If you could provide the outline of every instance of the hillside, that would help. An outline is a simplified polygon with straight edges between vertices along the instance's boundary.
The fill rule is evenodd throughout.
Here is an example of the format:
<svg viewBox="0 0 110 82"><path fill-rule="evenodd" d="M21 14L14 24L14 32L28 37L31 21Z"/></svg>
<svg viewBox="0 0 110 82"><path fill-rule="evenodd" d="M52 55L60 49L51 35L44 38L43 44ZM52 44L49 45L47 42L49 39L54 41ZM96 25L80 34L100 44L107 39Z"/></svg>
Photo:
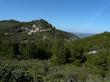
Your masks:
<svg viewBox="0 0 110 82"><path fill-rule="evenodd" d="M12 20L8 20L0 21L0 73L1 71L0 78L1 76L0 81L3 82L91 82L109 82L110 80L110 32L106 32L99 34L94 35L86 38L79 38L75 35L71 33L62 31L57 29L45 20L41 19L42 20L36 20L29 22L23 22Z"/></svg>
<svg viewBox="0 0 110 82"><path fill-rule="evenodd" d="M60 38L69 39L75 39L79 38L75 35L71 33L62 31L57 29L46 21L42 19L41 20L37 20L29 22L21 22L13 20L8 20L0 21L0 34L4 37L6 38L8 36L12 37L16 36L15 38L11 38L11 39L15 39L16 37L24 38L33 36L34 38L34 36L43 37L51 39L55 39L56 37L56 39ZM23 35L27 36L25 37L21 36ZM16 39L19 40L18 38Z"/></svg>
<svg viewBox="0 0 110 82"><path fill-rule="evenodd" d="M79 40L79 43L84 43L81 45L86 45L83 47L87 47L89 50L89 48L92 49L101 49L106 48L104 49L109 48L110 44L110 32L103 32L105 33L96 34L92 36L82 39L78 40L77 43Z"/></svg>
<svg viewBox="0 0 110 82"><path fill-rule="evenodd" d="M75 63L77 64L79 61L80 60L80 63L84 63L83 64L87 69L88 67L90 71L96 75L97 75L97 74L102 76L104 78L109 78L110 66L110 32L106 32L98 34L85 38L79 39L74 42L73 43L73 51L75 55L76 59L80 59ZM85 58L85 59L84 61L82 56L86 57Z"/></svg>
<svg viewBox="0 0 110 82"><path fill-rule="evenodd" d="M9 78L9 79L13 78L14 81L17 74L21 79L23 73L27 73L23 77L28 77L32 79L28 81L22 81L25 82L31 82L31 80L39 81L39 76L40 78L40 82L49 82L47 81L53 82L57 82L56 80L60 80L59 82L67 82L67 79L69 82L73 81L80 82L90 82L98 82L99 80L103 80L99 82L105 82L110 81L110 32L106 32L87 37L88 38L79 38L75 35L71 33L56 29L56 28L46 21L42 19L40 20L36 20L28 22L23 22L12 20L8 20L0 21L0 72L4 73L0 75L1 76L0 80L3 80L3 82L6 82L5 80L3 79L6 79L7 73L12 73ZM6 73L3 71L7 69ZM21 70L19 72L15 71L17 70ZM10 82L8 78L7 81L8 82ZM18 75L19 74L21 74L21 77ZM22 80L18 81L21 82ZM29 73L26 72L29 71Z"/></svg>
<svg viewBox="0 0 110 82"><path fill-rule="evenodd" d="M50 57L50 53L52 55L51 48L54 44L60 42L64 43L77 40L78 38L77 36L71 33L62 31L57 29L49 23L46 21L42 19L38 20L36 20L29 22L22 22L14 20L8 20L0 21L0 52L1 58L11 58L24 59L39 58L41 54L45 54L39 59L46 59Z"/></svg>

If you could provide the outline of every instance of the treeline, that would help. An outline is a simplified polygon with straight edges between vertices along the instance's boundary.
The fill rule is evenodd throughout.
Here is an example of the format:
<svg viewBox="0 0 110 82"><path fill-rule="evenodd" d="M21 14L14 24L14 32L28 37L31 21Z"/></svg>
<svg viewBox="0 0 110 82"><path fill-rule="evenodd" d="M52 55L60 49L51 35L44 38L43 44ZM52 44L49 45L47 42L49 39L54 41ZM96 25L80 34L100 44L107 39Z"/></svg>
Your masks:
<svg viewBox="0 0 110 82"><path fill-rule="evenodd" d="M54 40L56 41L45 40L41 39L43 40L40 40L36 42L29 41L19 42L15 42L13 43L9 41L5 42L2 42L1 40L0 45L0 53L1 59L4 58L11 58L11 59L15 58L19 60L30 59L48 60L48 59L54 64L63 64L67 63L76 62L76 61L80 64L85 62L86 59L83 53L84 52L82 48L79 48L81 47L77 45L73 45L71 42L73 41L68 41L61 39L63 40Z"/></svg>

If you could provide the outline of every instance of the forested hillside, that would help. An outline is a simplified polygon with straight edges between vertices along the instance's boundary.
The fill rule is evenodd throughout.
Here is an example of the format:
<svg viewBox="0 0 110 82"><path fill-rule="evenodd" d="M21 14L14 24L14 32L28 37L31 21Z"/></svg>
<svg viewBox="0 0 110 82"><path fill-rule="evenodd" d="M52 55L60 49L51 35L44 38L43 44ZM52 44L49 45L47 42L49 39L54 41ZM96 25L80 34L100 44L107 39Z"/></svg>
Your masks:
<svg viewBox="0 0 110 82"><path fill-rule="evenodd" d="M0 82L109 82L110 80L110 47L110 33L106 32L99 34L94 35L86 38L81 39L79 38L75 35L68 32L65 32L57 29L57 28L46 21L42 19L40 20L35 20L28 22L22 22L14 20L8 20L0 21L0 73L1 71L0 78Z"/></svg>
<svg viewBox="0 0 110 82"><path fill-rule="evenodd" d="M57 47L57 45L57 44L61 43L63 44L58 45L58 46L63 45L64 45L64 42L68 42L73 41L79 38L73 34L59 30L57 29L46 21L42 19L41 20L37 20L29 22L21 22L13 20L8 20L0 21L0 51L1 59L8 58L14 58L22 60L23 59L47 59L51 57L53 53L52 47L53 47L55 43Z"/></svg>

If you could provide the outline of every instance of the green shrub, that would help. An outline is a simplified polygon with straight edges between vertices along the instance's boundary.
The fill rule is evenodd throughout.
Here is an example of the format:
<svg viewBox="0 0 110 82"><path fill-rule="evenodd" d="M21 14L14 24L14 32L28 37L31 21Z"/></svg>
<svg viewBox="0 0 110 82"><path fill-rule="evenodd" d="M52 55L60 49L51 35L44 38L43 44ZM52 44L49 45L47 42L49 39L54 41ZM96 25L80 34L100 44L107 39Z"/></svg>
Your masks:
<svg viewBox="0 0 110 82"><path fill-rule="evenodd" d="M0 66L0 78L1 82L32 82L33 80L33 79L32 75L28 72L20 70L14 70L17 69L12 66L6 65L4 66Z"/></svg>

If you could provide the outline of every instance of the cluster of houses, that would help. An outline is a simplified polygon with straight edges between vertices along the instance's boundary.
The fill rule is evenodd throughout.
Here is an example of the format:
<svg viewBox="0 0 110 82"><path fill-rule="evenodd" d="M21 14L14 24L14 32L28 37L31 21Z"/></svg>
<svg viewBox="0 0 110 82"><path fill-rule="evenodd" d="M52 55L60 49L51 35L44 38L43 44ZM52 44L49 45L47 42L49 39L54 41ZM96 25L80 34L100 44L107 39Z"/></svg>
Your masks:
<svg viewBox="0 0 110 82"><path fill-rule="evenodd" d="M37 32L43 32L53 30L51 29L42 29L42 27L38 26L37 27L34 23L32 26L28 27L22 27L17 29L17 31L24 31L28 33L28 35L30 35Z"/></svg>

